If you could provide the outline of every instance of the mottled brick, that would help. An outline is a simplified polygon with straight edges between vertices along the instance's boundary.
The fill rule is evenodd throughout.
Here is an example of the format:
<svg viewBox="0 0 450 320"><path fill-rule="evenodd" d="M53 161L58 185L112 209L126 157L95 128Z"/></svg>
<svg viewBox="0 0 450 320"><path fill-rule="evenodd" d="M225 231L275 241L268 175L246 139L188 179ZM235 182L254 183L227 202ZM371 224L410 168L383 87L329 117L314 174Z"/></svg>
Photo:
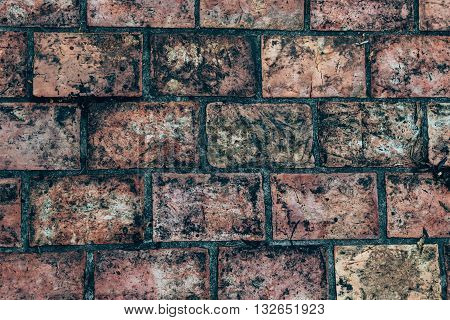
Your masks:
<svg viewBox="0 0 450 320"><path fill-rule="evenodd" d="M342 37L276 36L265 36L262 41L262 62L263 96L269 97L365 97L365 54L363 45L359 45L360 39L356 38Z"/></svg>
<svg viewBox="0 0 450 320"><path fill-rule="evenodd" d="M240 166L272 166L297 167L314 167L314 159L312 153L312 114L309 105L293 104L253 104L249 105L213 103L207 106L208 161L213 166L222 168Z"/></svg>
<svg viewBox="0 0 450 320"><path fill-rule="evenodd" d="M66 104L49 104L9 103L0 105L0 170L57 170L76 169L80 168L80 126L81 110L74 105Z"/></svg>
<svg viewBox="0 0 450 320"><path fill-rule="evenodd" d="M198 124L198 104L189 102L171 103L109 103L92 105L89 110L88 130L89 142L88 148L89 152L89 167L97 169L119 168L180 167L192 167L198 165L199 158L197 150Z"/></svg>
<svg viewBox="0 0 450 320"><path fill-rule="evenodd" d="M326 269L322 250L316 247L303 248L299 247L273 247L269 248L246 249L242 248L220 248L218 266L218 295L219 299L265 300L269 299L280 300L318 300L327 298L327 290Z"/></svg>
<svg viewBox="0 0 450 320"><path fill-rule="evenodd" d="M194 0L137 0L133 1L125 0L88 0L87 5L87 11L88 25L94 26L117 27L148 27L171 28L190 28L195 26L194 7Z"/></svg>
<svg viewBox="0 0 450 320"><path fill-rule="evenodd" d="M68 299L83 299L83 291L85 260L85 254L81 252L60 252L58 253L39 253L35 254L23 253L0 253L0 299L5 300L46 300L53 299L57 300Z"/></svg>
<svg viewBox="0 0 450 320"><path fill-rule="evenodd" d="M41 245L80 245L92 243L100 244L141 242L145 226L143 212L143 180L136 176L71 176L69 177L36 179L32 180L31 189L31 242L32 246Z"/></svg>
<svg viewBox="0 0 450 320"><path fill-rule="evenodd" d="M154 174L153 185L153 203L154 241L216 241L239 240L263 240L265 219L263 197L261 186L262 182L261 176L256 174L168 174Z"/></svg>
<svg viewBox="0 0 450 320"><path fill-rule="evenodd" d="M419 0L419 26L421 30L450 30L450 0Z"/></svg>
<svg viewBox="0 0 450 320"><path fill-rule="evenodd" d="M335 247L336 290L338 300L395 300L440 299L441 292L437 245L424 245L421 249L416 245L380 245L376 246L352 246Z"/></svg>
<svg viewBox="0 0 450 320"><path fill-rule="evenodd" d="M429 156L429 161L434 165L438 165L442 163L443 165L450 166L450 160L448 160L450 151L450 103L442 103L440 104L430 104L428 107L428 126L429 148L428 152ZM446 162L441 162L446 158Z"/></svg>
<svg viewBox="0 0 450 320"><path fill-rule="evenodd" d="M445 178L439 179L435 178L430 174L394 174L386 176L387 201L388 225L388 237L414 238L418 238L422 236L425 229L427 235L431 237L450 237L450 201L449 182Z"/></svg>
<svg viewBox="0 0 450 320"><path fill-rule="evenodd" d="M142 92L142 35L132 33L98 34L62 33L35 33L35 40L33 95L40 97L98 96L140 96Z"/></svg>
<svg viewBox="0 0 450 320"><path fill-rule="evenodd" d="M266 29L293 30L298 30L303 29L304 21L304 0L267 0L263 1L253 0L200 0L200 15L201 27L226 28Z"/></svg>
<svg viewBox="0 0 450 320"><path fill-rule="evenodd" d="M391 97L395 98L422 97L448 97L450 84L450 37L446 36L386 36L373 39L371 56L372 64L372 95L375 97Z"/></svg>
<svg viewBox="0 0 450 320"><path fill-rule="evenodd" d="M95 257L95 299L113 299L166 300L175 299L179 300L204 299L209 299L209 258L206 249L159 249L146 251L110 251L96 252Z"/></svg>
<svg viewBox="0 0 450 320"><path fill-rule="evenodd" d="M0 247L18 247L21 243L21 180L13 178L15 179L0 179Z"/></svg>
<svg viewBox="0 0 450 320"><path fill-rule="evenodd" d="M238 36L221 36L185 34L181 35L156 35L151 38L151 53L152 57L151 74L154 81L154 89L163 94L187 96L193 95L206 96L210 95L219 96L253 96L255 92L255 66L252 58L253 52L249 39Z"/></svg>
<svg viewBox="0 0 450 320"><path fill-rule="evenodd" d="M319 105L319 127L318 131L320 156L323 164L329 167L357 166L403 166L410 167L424 162L424 149L421 131L422 113L419 105L412 103L391 103L376 102L372 103L327 103Z"/></svg>
<svg viewBox="0 0 450 320"><path fill-rule="evenodd" d="M0 97L8 97L25 96L26 92L26 84L27 52L27 41L25 33L13 32L0 32Z"/></svg>
<svg viewBox="0 0 450 320"><path fill-rule="evenodd" d="M358 173L360 174L280 174L271 176L273 228L273 236L275 240L332 239L363 239L378 238L378 212L376 182L375 174Z"/></svg>

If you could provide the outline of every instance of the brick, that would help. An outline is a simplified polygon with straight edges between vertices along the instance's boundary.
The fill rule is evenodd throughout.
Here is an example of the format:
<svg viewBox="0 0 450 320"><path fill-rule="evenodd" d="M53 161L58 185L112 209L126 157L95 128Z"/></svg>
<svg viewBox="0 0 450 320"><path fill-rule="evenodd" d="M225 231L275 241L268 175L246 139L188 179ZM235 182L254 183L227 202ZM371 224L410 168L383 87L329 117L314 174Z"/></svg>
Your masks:
<svg viewBox="0 0 450 320"><path fill-rule="evenodd" d="M304 0L268 0L264 1L244 0L200 0L200 19L202 27L223 28L269 29L288 30L299 30L303 29L304 23Z"/></svg>
<svg viewBox="0 0 450 320"><path fill-rule="evenodd" d="M450 30L450 11L449 9L450 5L450 0L419 0L419 28L422 30Z"/></svg>
<svg viewBox="0 0 450 320"><path fill-rule="evenodd" d="M218 299L261 300L271 299L276 300L318 300L327 298L327 291L326 268L322 251L316 247L303 248L299 247L273 247L269 248L246 249L242 248L220 248L218 266Z"/></svg>
<svg viewBox="0 0 450 320"><path fill-rule="evenodd" d="M0 26L40 26L63 27L74 27L78 26L80 17L80 9L79 0L26 0L5 0L0 2Z"/></svg>
<svg viewBox="0 0 450 320"><path fill-rule="evenodd" d="M314 167L314 158L312 154L312 114L309 106L301 104L253 104L249 105L214 103L207 106L208 161L212 165L220 168L241 166L277 166L302 168L302 167Z"/></svg>
<svg viewBox="0 0 450 320"><path fill-rule="evenodd" d="M80 168L80 126L81 110L74 105L68 104L46 104L24 103L9 103L0 105L0 170L63 170Z"/></svg>
<svg viewBox="0 0 450 320"><path fill-rule="evenodd" d="M115 27L148 27L171 28L191 28L195 26L194 7L194 0L167 0L163 1L157 0L137 0L133 1L121 0L88 0L87 5L87 11L88 25L94 26Z"/></svg>
<svg viewBox="0 0 450 320"><path fill-rule="evenodd" d="M378 237L378 212L376 182L375 174L356 173L352 174L280 174L271 176L273 228L273 236L275 240L331 239L372 239Z"/></svg>
<svg viewBox="0 0 450 320"><path fill-rule="evenodd" d="M255 66L252 57L253 51L249 38L235 36L188 35L156 35L151 38L151 53L152 57L151 74L154 81L154 88L161 94L189 96L195 95L202 96L212 95L217 96L253 96L255 92Z"/></svg>
<svg viewBox="0 0 450 320"><path fill-rule="evenodd" d="M89 124L88 128L89 144L89 167L94 169L168 167L193 167L198 165L199 158L197 150L198 124L198 104L189 102L181 102L179 103L108 103L93 105L89 110Z"/></svg>
<svg viewBox="0 0 450 320"><path fill-rule="evenodd" d="M264 97L365 97L365 57L364 46L358 44L361 39L345 37L275 36L265 36L262 41L262 87Z"/></svg>
<svg viewBox="0 0 450 320"><path fill-rule="evenodd" d="M450 246L447 246L445 249L445 256L446 264L447 282L447 298L450 297L450 286L448 285L450 282Z"/></svg>
<svg viewBox="0 0 450 320"><path fill-rule="evenodd" d="M26 33L12 32L0 32L0 97L20 97L25 96L26 92L27 47Z"/></svg>
<svg viewBox="0 0 450 320"><path fill-rule="evenodd" d="M55 178L33 179L31 185L31 242L32 246L43 245L80 245L93 243L98 244L125 243L134 243L142 241L144 232L145 224L143 213L143 180L136 176L71 176L69 177Z"/></svg>
<svg viewBox="0 0 450 320"><path fill-rule="evenodd" d="M21 183L20 179L10 178L12 179L0 179L0 247L19 247L21 243Z"/></svg>
<svg viewBox="0 0 450 320"><path fill-rule="evenodd" d="M96 252L95 257L95 293L96 299L106 299L111 300L124 299L129 300L134 299L145 300L164 300L209 299L209 257L206 249L159 249L146 251L112 251Z"/></svg>
<svg viewBox="0 0 450 320"><path fill-rule="evenodd" d="M450 103L443 103L439 104L430 104L428 107L428 126L429 148L428 152L429 156L429 161L434 165L439 165L444 159L449 158L450 142ZM450 166L450 160L448 160L442 165Z"/></svg>
<svg viewBox="0 0 450 320"><path fill-rule="evenodd" d="M153 203L154 241L216 241L239 240L263 240L265 220L263 197L261 186L262 182L261 176L256 174L169 174L155 174L153 180Z"/></svg>
<svg viewBox="0 0 450 320"><path fill-rule="evenodd" d="M388 97L397 98L422 97L446 97L449 95L450 79L450 37L446 36L387 36L373 39L371 56L372 64L372 96L380 98Z"/></svg>
<svg viewBox="0 0 450 320"><path fill-rule="evenodd" d="M62 33L35 33L35 40L33 95L40 97L96 96L100 97L113 96L140 96L142 92L142 35L134 33L97 34Z"/></svg>
<svg viewBox="0 0 450 320"><path fill-rule="evenodd" d="M394 245L388 246L384 245L368 246L342 246L335 247L335 260L337 300L397 300L440 299L441 292L437 245L424 245L422 249L415 245Z"/></svg>
<svg viewBox="0 0 450 320"><path fill-rule="evenodd" d="M83 289L85 261L85 254L81 252L59 252L57 253L39 253L35 254L23 253L0 253L0 299L5 300L47 300L51 299L60 300L66 299L70 300L83 298Z"/></svg>
<svg viewBox="0 0 450 320"><path fill-rule="evenodd" d="M412 11L412 0L369 0L365 1L355 0L349 0L345 1L337 0L311 0L311 30L326 30L345 31L350 30L359 31L408 30L412 29L413 16Z"/></svg>
<svg viewBox="0 0 450 320"><path fill-rule="evenodd" d="M414 238L418 238L422 236L425 229L427 235L431 237L450 237L450 202L449 181L443 177L438 179L429 174L394 174L386 176L387 202L388 224L388 237Z"/></svg>
<svg viewBox="0 0 450 320"><path fill-rule="evenodd" d="M356 167L363 166L399 166L412 167L424 162L424 148L421 131L422 115L420 105L413 103L391 103L376 102L372 103L324 103L319 106L319 127L318 131L319 141L319 149L322 163L329 167L340 167L349 166Z"/></svg>

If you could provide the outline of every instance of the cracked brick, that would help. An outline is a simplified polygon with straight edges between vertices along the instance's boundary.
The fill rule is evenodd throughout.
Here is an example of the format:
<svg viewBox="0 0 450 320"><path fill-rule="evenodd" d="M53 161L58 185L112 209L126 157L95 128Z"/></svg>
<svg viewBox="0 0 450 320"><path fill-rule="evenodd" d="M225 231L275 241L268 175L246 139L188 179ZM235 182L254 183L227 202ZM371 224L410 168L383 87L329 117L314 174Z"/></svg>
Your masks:
<svg viewBox="0 0 450 320"><path fill-rule="evenodd" d="M450 161L449 157L450 149L450 103L441 103L439 104L432 104L428 105L428 132L429 142L428 140L429 147L428 151L430 163L437 166L441 164L446 166L450 166Z"/></svg>

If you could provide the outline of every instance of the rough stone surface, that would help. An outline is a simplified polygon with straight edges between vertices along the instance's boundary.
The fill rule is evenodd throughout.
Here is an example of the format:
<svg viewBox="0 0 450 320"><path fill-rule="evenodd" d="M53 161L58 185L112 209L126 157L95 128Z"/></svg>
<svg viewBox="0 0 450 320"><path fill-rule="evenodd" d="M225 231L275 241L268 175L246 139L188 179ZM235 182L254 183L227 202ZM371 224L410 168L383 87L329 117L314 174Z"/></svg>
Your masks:
<svg viewBox="0 0 450 320"><path fill-rule="evenodd" d="M197 150L198 124L198 104L187 102L178 103L107 103L90 106L88 124L89 150L89 167L93 169L167 167L192 167L198 165L199 158Z"/></svg>
<svg viewBox="0 0 450 320"><path fill-rule="evenodd" d="M326 268L322 251L316 247L305 248L295 247L273 247L269 248L252 249L234 248L220 248L219 252L218 273L218 299L261 300L273 299L278 300L298 300L303 299L312 300L327 299L327 291Z"/></svg>
<svg viewBox="0 0 450 320"><path fill-rule="evenodd" d="M378 238L378 212L376 182L376 174L359 174L279 174L271 177L272 195L273 235L275 240L332 239L359 239Z"/></svg>
<svg viewBox="0 0 450 320"><path fill-rule="evenodd" d="M0 253L0 300L46 300L53 299L57 300L70 299L83 299L83 283L85 263L85 254L81 252L60 252L58 253L40 253L36 254L10 253Z"/></svg>
<svg viewBox="0 0 450 320"><path fill-rule="evenodd" d="M411 167L424 162L424 149L421 131L422 113L419 104L409 103L388 103L377 102L373 103L327 103L319 105L319 147L322 163L328 167L359 166L402 166Z"/></svg>
<svg viewBox="0 0 450 320"><path fill-rule="evenodd" d="M50 178L32 180L31 187L31 245L79 245L93 243L100 244L140 242L143 238L145 224L143 213L143 180L136 176L88 176L74 176L76 177Z"/></svg>
<svg viewBox="0 0 450 320"><path fill-rule="evenodd" d="M446 264L447 282L447 298L450 297L450 286L448 285L450 282L450 246L447 246L445 249L446 258L445 256Z"/></svg>
<svg viewBox="0 0 450 320"><path fill-rule="evenodd" d="M419 25L421 30L450 30L450 0L419 0L419 15L420 21Z"/></svg>
<svg viewBox="0 0 450 320"><path fill-rule="evenodd" d="M304 21L304 0L267 0L263 1L259 0L200 0L200 15L202 27L225 28L267 29L292 30L296 30L303 29Z"/></svg>
<svg viewBox="0 0 450 320"><path fill-rule="evenodd" d="M264 97L365 97L365 57L364 46L358 44L360 39L356 38L342 37L278 36L264 36L262 42L262 63L263 93Z"/></svg>
<svg viewBox="0 0 450 320"><path fill-rule="evenodd" d="M430 104L428 107L428 126L429 148L428 152L429 156L429 161L434 165L438 165L441 163L446 166L450 166L450 117L450 103L442 103L440 104ZM442 163L446 158L446 162Z"/></svg>
<svg viewBox="0 0 450 320"><path fill-rule="evenodd" d="M0 247L19 247L21 243L21 181L18 179L0 179Z"/></svg>
<svg viewBox="0 0 450 320"><path fill-rule="evenodd" d="M95 257L95 298L113 300L124 299L129 300L134 299L161 300L182 299L209 299L209 258L206 249L160 249L147 251L110 251L96 252Z"/></svg>
<svg viewBox="0 0 450 320"><path fill-rule="evenodd" d="M417 238L422 236L424 232L431 237L450 237L450 202L449 181L435 178L430 174L399 174L386 176L387 200L388 226L388 237Z"/></svg>
<svg viewBox="0 0 450 320"><path fill-rule="evenodd" d="M151 73L155 88L161 94L179 95L220 96L253 96L255 92L255 66L252 58L253 50L248 38L236 36L181 35L157 35L152 37L151 42L152 61L151 66Z"/></svg>
<svg viewBox="0 0 450 320"><path fill-rule="evenodd" d="M371 56L372 62L372 95L379 98L390 97L394 98L425 97L448 97L450 85L450 37L446 36L387 36L383 37L378 37L373 39Z"/></svg>
<svg viewBox="0 0 450 320"><path fill-rule="evenodd" d="M95 34L65 33L35 33L35 42L33 94L38 97L98 96L140 96L142 92L142 35L135 33Z"/></svg>
<svg viewBox="0 0 450 320"><path fill-rule="evenodd" d="M309 105L291 104L254 104L250 105L213 103L207 106L208 161L212 165L220 168L242 166L259 166L310 167L314 166L314 159L312 153L312 114Z"/></svg>
<svg viewBox="0 0 450 320"><path fill-rule="evenodd" d="M262 179L260 175L252 174L219 174L215 175L203 174L155 174L153 180L153 201L154 241L211 241L244 240L263 240L265 219L262 189Z"/></svg>
<svg viewBox="0 0 450 320"><path fill-rule="evenodd" d="M63 104L8 103L0 105L0 170L57 170L76 169L80 168L80 125L81 111L75 105Z"/></svg>
<svg viewBox="0 0 450 320"><path fill-rule="evenodd" d="M437 245L424 245L421 250L417 245L396 245L390 246L380 245L378 246L352 246L335 247L335 263L338 300L373 300L440 299L441 291L440 283Z"/></svg>
<svg viewBox="0 0 450 320"><path fill-rule="evenodd" d="M13 32L0 32L0 97L18 97L25 96L26 90L26 78L25 80L27 64L26 59L27 41L25 33Z"/></svg>

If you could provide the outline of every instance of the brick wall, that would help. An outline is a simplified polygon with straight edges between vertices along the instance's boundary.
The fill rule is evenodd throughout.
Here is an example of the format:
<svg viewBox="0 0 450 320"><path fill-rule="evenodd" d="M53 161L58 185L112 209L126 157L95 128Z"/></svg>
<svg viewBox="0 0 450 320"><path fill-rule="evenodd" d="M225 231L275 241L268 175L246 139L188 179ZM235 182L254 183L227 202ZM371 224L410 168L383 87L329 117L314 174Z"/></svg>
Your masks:
<svg viewBox="0 0 450 320"><path fill-rule="evenodd" d="M448 297L450 237L450 172L449 168L450 110L450 0L264 0L169 0L165 1L83 0L16 1L7 0L0 2L0 299L27 299L444 299Z"/></svg>

